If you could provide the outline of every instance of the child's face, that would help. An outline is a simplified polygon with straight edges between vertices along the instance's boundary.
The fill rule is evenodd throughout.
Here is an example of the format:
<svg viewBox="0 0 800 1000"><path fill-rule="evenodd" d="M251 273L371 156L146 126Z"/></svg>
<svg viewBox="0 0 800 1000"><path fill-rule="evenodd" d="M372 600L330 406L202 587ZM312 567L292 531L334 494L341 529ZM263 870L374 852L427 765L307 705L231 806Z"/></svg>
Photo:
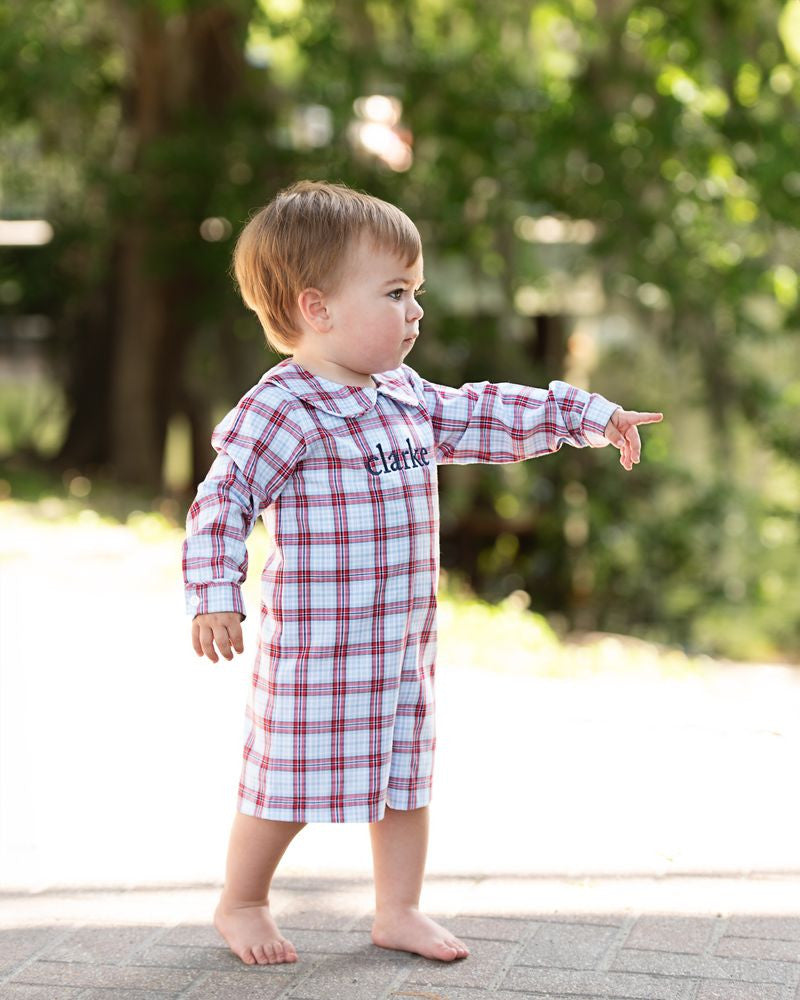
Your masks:
<svg viewBox="0 0 800 1000"><path fill-rule="evenodd" d="M371 240L363 239L350 250L338 290L326 300L332 324L330 332L325 335L325 349L328 360L355 374L368 375L397 368L409 353L419 333L419 322L424 313L415 296L423 281L423 257L408 267L400 258L377 246Z"/></svg>

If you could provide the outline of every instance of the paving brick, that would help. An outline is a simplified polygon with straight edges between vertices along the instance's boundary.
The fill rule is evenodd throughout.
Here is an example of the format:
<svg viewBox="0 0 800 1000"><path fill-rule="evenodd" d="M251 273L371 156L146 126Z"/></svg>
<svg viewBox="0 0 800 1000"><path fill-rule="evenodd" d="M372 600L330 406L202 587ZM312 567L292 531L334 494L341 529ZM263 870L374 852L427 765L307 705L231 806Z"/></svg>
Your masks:
<svg viewBox="0 0 800 1000"><path fill-rule="evenodd" d="M326 960L308 977L299 982L291 992L292 1000L321 1000L374 1000L385 995L395 982L401 981L405 974L403 965L389 959L359 960L354 961L350 956L335 956Z"/></svg>
<svg viewBox="0 0 800 1000"><path fill-rule="evenodd" d="M293 929L291 933L287 935L295 946L299 956L306 951L327 954L354 954L366 951L373 947L368 934L363 933L339 932L320 930Z"/></svg>
<svg viewBox="0 0 800 1000"><path fill-rule="evenodd" d="M278 921L281 932L291 939L291 931L298 929L329 931L341 931L350 929L364 916L359 912L350 910L337 912L308 906L300 908L290 909L281 913ZM370 928L373 920L369 919Z"/></svg>
<svg viewBox="0 0 800 1000"><path fill-rule="evenodd" d="M628 948L696 954L702 954L708 945L719 921L712 917L699 917L642 915L638 918L624 943L624 948Z"/></svg>
<svg viewBox="0 0 800 1000"><path fill-rule="evenodd" d="M83 987L67 988L16 983L0 985L0 1000L72 1000L84 995Z"/></svg>
<svg viewBox="0 0 800 1000"><path fill-rule="evenodd" d="M504 963L487 961L481 963L475 962L471 958L442 963L431 960L428 966L409 975L404 982L404 989L422 989L428 987L441 990L449 987L458 986L491 990L503 976L506 968Z"/></svg>
<svg viewBox="0 0 800 1000"><path fill-rule="evenodd" d="M150 947L137 954L133 963L137 966L161 966L177 968L216 970L233 970L241 967L243 961L225 945L209 947L174 946L157 944Z"/></svg>
<svg viewBox="0 0 800 1000"><path fill-rule="evenodd" d="M210 972L195 984L186 992L181 994L181 1000L185 997L191 1000L248 1000L252 997L256 997L260 1000L272 1000L285 992L295 980L289 975L276 971L275 967L265 966L252 966L237 972ZM127 1000L122 995L118 1000Z"/></svg>
<svg viewBox="0 0 800 1000"><path fill-rule="evenodd" d="M128 967L83 963L52 962L39 960L28 965L16 973L12 981L56 986L116 987L160 990L166 992L175 992L186 988L198 978L197 970L172 969L152 967Z"/></svg>
<svg viewBox="0 0 800 1000"><path fill-rule="evenodd" d="M388 995L387 1000L528 1000L530 995L516 992L446 987L443 991L432 987L424 991L420 987L410 986L392 992ZM537 993L531 1000L578 1000L574 997L564 998L554 997L548 994Z"/></svg>
<svg viewBox="0 0 800 1000"><path fill-rule="evenodd" d="M595 969L603 956L614 941L618 931L616 927L561 924L543 924L531 941L527 943L515 960L515 965L527 965L543 967L557 967L573 969Z"/></svg>
<svg viewBox="0 0 800 1000"><path fill-rule="evenodd" d="M539 924L531 921L509 918L472 915L463 914L458 916L449 918L447 922L447 929L453 934L460 938L515 941L521 941L527 939L538 928Z"/></svg>
<svg viewBox="0 0 800 1000"><path fill-rule="evenodd" d="M775 984L753 983L735 983L713 980L701 981L695 1000L785 1000L786 996L785 987Z"/></svg>
<svg viewBox="0 0 800 1000"><path fill-rule="evenodd" d="M634 1000L689 1000L696 985L695 981L683 978L636 974L591 972L560 969L541 969L529 967L515 966L507 974L499 985L501 989L524 992L528 991L538 1000L541 994L588 997L593 999L625 997Z"/></svg>
<svg viewBox="0 0 800 1000"><path fill-rule="evenodd" d="M126 990L115 988L112 994L108 989L100 988L91 988L81 992L77 1000L115 1000L173 1000L180 995L179 993L136 989Z"/></svg>
<svg viewBox="0 0 800 1000"><path fill-rule="evenodd" d="M12 971L14 967L27 960L40 951L49 955L49 947L54 947L65 938L65 928L42 927L38 928L28 928L4 929L0 931L0 975L6 975Z"/></svg>
<svg viewBox="0 0 800 1000"><path fill-rule="evenodd" d="M518 950L518 945L510 942L499 942L478 939L469 941L470 954L467 958L446 962L420 957L416 959L415 966L405 981L409 984L429 984L436 987L443 986L456 986L487 989L497 984Z"/></svg>
<svg viewBox="0 0 800 1000"><path fill-rule="evenodd" d="M730 917L726 934L739 937L772 938L772 939L800 941L800 917L756 916L735 915Z"/></svg>
<svg viewBox="0 0 800 1000"><path fill-rule="evenodd" d="M796 966L781 962L752 959L736 959L642 951L634 949L621 949L612 967L613 971L645 972L662 975L691 976L700 979L725 979L744 982L789 984L794 981Z"/></svg>
<svg viewBox="0 0 800 1000"><path fill-rule="evenodd" d="M537 921L551 923L566 923L575 925L582 924L621 927L626 921L630 919L629 915L621 913L597 913L574 911L576 912L530 913L529 918Z"/></svg>
<svg viewBox="0 0 800 1000"><path fill-rule="evenodd" d="M358 961L364 961L366 962L386 960L394 963L401 962L408 964L412 964L419 960L419 956L415 954L405 951L393 949L388 949L376 946L370 942L369 948L357 956Z"/></svg>
<svg viewBox="0 0 800 1000"><path fill-rule="evenodd" d="M792 962L800 964L800 942L788 940L768 940L760 938L735 937L727 934L718 943L715 954L722 956L729 956L745 958L770 959Z"/></svg>
<svg viewBox="0 0 800 1000"><path fill-rule="evenodd" d="M164 934L158 938L158 944L167 945L205 947L211 947L223 945L225 941L211 924L180 924L165 930Z"/></svg>
<svg viewBox="0 0 800 1000"><path fill-rule="evenodd" d="M138 950L162 934L166 928L162 926L119 926L110 928L100 927L84 927L76 929L65 937L44 956L49 961L78 962L106 964L117 964L123 962Z"/></svg>
<svg viewBox="0 0 800 1000"><path fill-rule="evenodd" d="M323 894L306 893L290 898L276 915L281 930L293 928L338 931L349 929L359 920L369 919L369 927L372 922L372 900L355 893L327 893Z"/></svg>

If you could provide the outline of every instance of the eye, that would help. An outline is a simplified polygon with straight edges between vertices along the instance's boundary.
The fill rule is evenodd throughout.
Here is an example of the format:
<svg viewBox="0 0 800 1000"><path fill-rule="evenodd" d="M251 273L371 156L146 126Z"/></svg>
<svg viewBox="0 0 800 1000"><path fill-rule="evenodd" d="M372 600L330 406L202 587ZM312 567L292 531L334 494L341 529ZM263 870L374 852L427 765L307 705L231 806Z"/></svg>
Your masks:
<svg viewBox="0 0 800 1000"><path fill-rule="evenodd" d="M404 288L393 289L387 295L395 301L401 301L406 291ZM425 293L425 288L420 288L413 293L416 298L418 298Z"/></svg>

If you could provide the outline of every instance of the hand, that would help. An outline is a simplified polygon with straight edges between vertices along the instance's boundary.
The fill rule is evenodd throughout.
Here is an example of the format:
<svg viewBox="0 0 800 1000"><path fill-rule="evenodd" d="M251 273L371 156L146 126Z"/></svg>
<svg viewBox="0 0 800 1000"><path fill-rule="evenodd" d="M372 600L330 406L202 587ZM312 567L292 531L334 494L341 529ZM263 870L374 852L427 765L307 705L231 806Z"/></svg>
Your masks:
<svg viewBox="0 0 800 1000"><path fill-rule="evenodd" d="M639 464L641 451L641 442L637 425L642 424L660 422L663 418L663 414L659 412L649 412L627 411L620 408L614 412L604 430L604 436L616 447L620 450L620 462L627 471L631 471L633 464Z"/></svg>
<svg viewBox="0 0 800 1000"><path fill-rule="evenodd" d="M241 627L241 616L234 612L199 614L192 620L192 644L198 656L206 655L213 663L219 662L214 643L224 659L233 660L232 649L241 654L244 648Z"/></svg>

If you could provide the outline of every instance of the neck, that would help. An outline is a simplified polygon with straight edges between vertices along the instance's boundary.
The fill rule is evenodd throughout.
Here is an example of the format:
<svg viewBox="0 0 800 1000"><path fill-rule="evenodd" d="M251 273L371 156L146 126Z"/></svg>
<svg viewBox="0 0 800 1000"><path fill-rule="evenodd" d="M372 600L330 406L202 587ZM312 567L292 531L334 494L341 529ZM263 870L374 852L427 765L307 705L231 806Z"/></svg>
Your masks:
<svg viewBox="0 0 800 1000"><path fill-rule="evenodd" d="M365 388L375 388L375 383L370 375L351 371L345 367L323 359L309 356L297 351L292 356L292 360L314 375L345 385L350 385Z"/></svg>

